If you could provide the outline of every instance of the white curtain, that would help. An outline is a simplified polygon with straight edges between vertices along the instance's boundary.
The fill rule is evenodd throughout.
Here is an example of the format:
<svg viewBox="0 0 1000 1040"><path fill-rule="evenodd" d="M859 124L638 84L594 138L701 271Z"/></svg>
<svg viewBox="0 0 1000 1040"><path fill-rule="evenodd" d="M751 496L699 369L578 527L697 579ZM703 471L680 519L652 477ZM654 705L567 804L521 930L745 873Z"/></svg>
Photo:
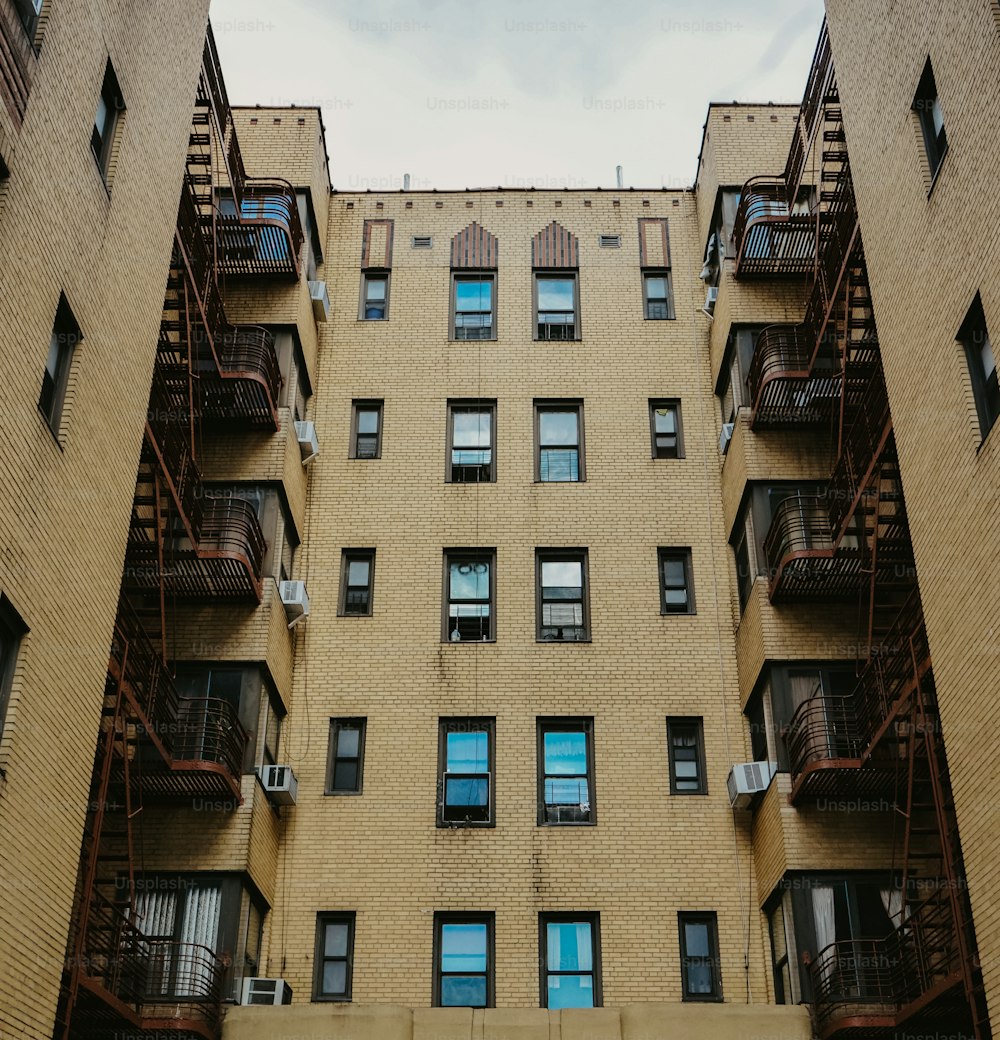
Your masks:
<svg viewBox="0 0 1000 1040"><path fill-rule="evenodd" d="M817 885L812 888L812 904L817 948L815 952L817 959L826 948L835 942L836 936L834 889L832 885ZM834 966L834 959L828 954L823 960L820 970L824 980L829 978Z"/></svg>
<svg viewBox="0 0 1000 1040"><path fill-rule="evenodd" d="M179 939L183 945L178 960L177 992L193 995L205 994L212 975L212 965L205 950L197 947L205 947L214 954L217 946L221 900L221 889L218 884L200 884L188 889Z"/></svg>
<svg viewBox="0 0 1000 1040"><path fill-rule="evenodd" d="M882 888L880 891L881 900L888 916L892 924L893 928L899 928L902 922L903 897L903 893L902 889L894 887L888 888Z"/></svg>
<svg viewBox="0 0 1000 1040"><path fill-rule="evenodd" d="M177 894L175 890L152 890L141 890L137 897L137 925L142 934L151 938L172 938L174 931L177 906ZM148 961L147 992L151 995L161 995L169 992L172 967L172 947L166 944L152 944L145 950Z"/></svg>

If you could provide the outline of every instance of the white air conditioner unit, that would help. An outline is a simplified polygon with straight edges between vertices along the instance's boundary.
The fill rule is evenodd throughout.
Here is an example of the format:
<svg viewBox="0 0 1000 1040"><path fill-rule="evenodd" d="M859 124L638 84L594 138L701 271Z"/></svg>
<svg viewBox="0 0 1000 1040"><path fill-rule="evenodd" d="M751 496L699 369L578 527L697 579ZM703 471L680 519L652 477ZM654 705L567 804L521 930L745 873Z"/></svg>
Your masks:
<svg viewBox="0 0 1000 1040"><path fill-rule="evenodd" d="M243 982L241 1003L245 1005L287 1005L291 1003L292 995L292 990L285 980L254 977L245 977Z"/></svg>
<svg viewBox="0 0 1000 1040"><path fill-rule="evenodd" d="M317 322L325 322L329 321L330 305L327 283L321 280L310 280L308 283L314 317Z"/></svg>
<svg viewBox="0 0 1000 1040"><path fill-rule="evenodd" d="M280 581L279 586L279 593L289 624L289 629L309 615L309 600L304 581Z"/></svg>
<svg viewBox="0 0 1000 1040"><path fill-rule="evenodd" d="M776 763L765 761L758 761L733 765L728 776L727 784L731 808L741 810L750 808L754 801L765 792L776 770Z"/></svg>
<svg viewBox="0 0 1000 1040"><path fill-rule="evenodd" d="M733 421L722 425L722 429L719 440L719 449L721 454L725 455L728 451L729 446L734 432L735 424Z"/></svg>
<svg viewBox="0 0 1000 1040"><path fill-rule="evenodd" d="M315 424L311 421L304 421L296 420L295 425L295 431L302 459L302 464L306 465L314 459L319 453L319 447Z"/></svg>
<svg viewBox="0 0 1000 1040"><path fill-rule="evenodd" d="M709 287L707 293L703 311L710 317L714 316L714 311L718 297L718 287Z"/></svg>
<svg viewBox="0 0 1000 1040"><path fill-rule="evenodd" d="M270 801L276 805L290 806L296 804L297 790L297 780L291 767L286 765L266 765L261 767L260 772L261 781Z"/></svg>

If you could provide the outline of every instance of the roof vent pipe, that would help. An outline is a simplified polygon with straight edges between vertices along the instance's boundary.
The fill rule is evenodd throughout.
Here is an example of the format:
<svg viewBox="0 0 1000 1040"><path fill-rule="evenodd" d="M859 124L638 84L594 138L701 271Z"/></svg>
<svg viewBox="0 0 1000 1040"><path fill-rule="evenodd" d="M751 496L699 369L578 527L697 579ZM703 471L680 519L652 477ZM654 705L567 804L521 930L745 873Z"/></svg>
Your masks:
<svg viewBox="0 0 1000 1040"><path fill-rule="evenodd" d="M407 192L410 188L410 173L404 173L403 178L403 190Z"/></svg>
<svg viewBox="0 0 1000 1040"><path fill-rule="evenodd" d="M616 178L617 188L622 191L623 188L623 168L620 164L616 168Z"/></svg>

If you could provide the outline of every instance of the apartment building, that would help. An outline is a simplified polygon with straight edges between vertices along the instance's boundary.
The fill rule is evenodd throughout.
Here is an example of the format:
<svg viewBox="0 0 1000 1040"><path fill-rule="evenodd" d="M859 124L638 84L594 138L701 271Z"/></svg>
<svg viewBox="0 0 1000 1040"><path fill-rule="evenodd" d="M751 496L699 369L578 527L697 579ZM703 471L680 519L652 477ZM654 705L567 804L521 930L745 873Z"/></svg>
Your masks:
<svg viewBox="0 0 1000 1040"><path fill-rule="evenodd" d="M996 979L989 752L995 586L990 582L991 430L999 409L990 336L997 298L989 177L987 97L998 96L1000 13L984 0L921 7L920 18L832 0L800 105L711 105L692 190L332 191L319 110L231 106L204 6L0 0L0 239L8 480L0 577L0 953L0 1036L22 1038L493 1040L989 1037ZM953 511L978 537L955 539Z"/></svg>

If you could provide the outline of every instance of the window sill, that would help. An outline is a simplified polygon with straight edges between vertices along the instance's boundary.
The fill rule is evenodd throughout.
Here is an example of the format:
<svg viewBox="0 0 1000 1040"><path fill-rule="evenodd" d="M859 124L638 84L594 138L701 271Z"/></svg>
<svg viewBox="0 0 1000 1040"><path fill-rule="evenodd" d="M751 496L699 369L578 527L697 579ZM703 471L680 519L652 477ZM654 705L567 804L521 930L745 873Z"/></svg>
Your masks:
<svg viewBox="0 0 1000 1040"><path fill-rule="evenodd" d="M349 613L341 611L338 611L336 616L339 618L364 619L373 617L373 613Z"/></svg>
<svg viewBox="0 0 1000 1040"><path fill-rule="evenodd" d="M720 996L688 996L686 995L682 997L682 1003L691 1003L695 1004L702 1003L724 1003L724 997Z"/></svg>
<svg viewBox="0 0 1000 1040"><path fill-rule="evenodd" d="M37 412L55 445L62 453L66 450L61 442L57 432L52 426L44 412L38 406Z"/></svg>
<svg viewBox="0 0 1000 1040"><path fill-rule="evenodd" d="M538 821L536 825L540 828L555 829L570 829L577 828L596 827L598 821L592 820L590 821L571 822L559 823L554 823L543 821Z"/></svg>
<svg viewBox="0 0 1000 1040"><path fill-rule="evenodd" d="M482 822L450 822L438 820L436 823L436 828L442 830L463 830L486 829L496 829L496 821Z"/></svg>
<svg viewBox="0 0 1000 1040"><path fill-rule="evenodd" d="M363 791L336 791L324 790L324 797L359 797L363 795Z"/></svg>
<svg viewBox="0 0 1000 1040"><path fill-rule="evenodd" d="M315 995L311 998L311 1002L316 1003L334 1003L347 1004L352 1003L352 997L346 997L328 996L320 995Z"/></svg>
<svg viewBox="0 0 1000 1040"><path fill-rule="evenodd" d="M460 640L454 641L450 639L440 639L442 645L462 646L465 645L494 645L498 642L495 637L490 639L476 640Z"/></svg>
<svg viewBox="0 0 1000 1040"><path fill-rule="evenodd" d="M593 639L589 637L585 639L571 640L553 640L541 639L536 637L535 644L541 646L550 646L563 645L567 646L580 645L592 645Z"/></svg>
<svg viewBox="0 0 1000 1040"><path fill-rule="evenodd" d="M668 611L660 610L660 617L697 617L697 611Z"/></svg>
<svg viewBox="0 0 1000 1040"><path fill-rule="evenodd" d="M707 797L709 793L707 790L697 791L678 791L670 790L670 797Z"/></svg>
<svg viewBox="0 0 1000 1040"><path fill-rule="evenodd" d="M389 320L388 316L383 318L362 318L360 317L355 321L360 324L374 324L387 322Z"/></svg>
<svg viewBox="0 0 1000 1040"><path fill-rule="evenodd" d="M931 177L931 183L927 193L928 201L934 191L949 152L949 145L946 145L945 149L940 158L936 168Z"/></svg>
<svg viewBox="0 0 1000 1040"><path fill-rule="evenodd" d="M540 485L547 486L551 485L562 486L573 486L587 483L586 479L582 479L574 481L548 481L537 479L532 482L536 485Z"/></svg>
<svg viewBox="0 0 1000 1040"><path fill-rule="evenodd" d="M1000 416L998 416L989 430L982 438L975 451L978 458L987 446L992 436L1000 425Z"/></svg>

